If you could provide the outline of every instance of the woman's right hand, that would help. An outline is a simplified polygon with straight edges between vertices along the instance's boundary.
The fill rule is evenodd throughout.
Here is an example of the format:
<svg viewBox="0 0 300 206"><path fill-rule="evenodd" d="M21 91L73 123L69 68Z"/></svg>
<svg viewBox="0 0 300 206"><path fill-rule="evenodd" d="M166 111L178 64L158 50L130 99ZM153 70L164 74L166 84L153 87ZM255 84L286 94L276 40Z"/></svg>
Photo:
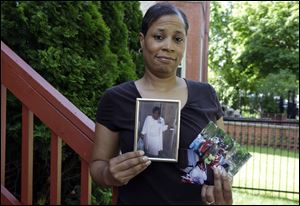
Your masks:
<svg viewBox="0 0 300 206"><path fill-rule="evenodd" d="M135 151L122 154L113 158L109 160L107 165L103 171L103 175L104 179L106 185L115 186L120 186L125 185L134 177L140 173L148 167L151 163L151 161L147 158L149 157L144 156L144 151L140 150L139 151Z"/></svg>

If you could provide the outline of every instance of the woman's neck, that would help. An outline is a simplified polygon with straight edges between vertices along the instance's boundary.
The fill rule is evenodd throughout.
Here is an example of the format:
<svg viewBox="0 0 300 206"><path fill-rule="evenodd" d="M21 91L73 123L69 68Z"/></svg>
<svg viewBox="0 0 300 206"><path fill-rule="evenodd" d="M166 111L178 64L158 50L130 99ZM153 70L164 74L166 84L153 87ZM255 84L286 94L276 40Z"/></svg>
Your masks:
<svg viewBox="0 0 300 206"><path fill-rule="evenodd" d="M144 76L140 79L140 81L144 88L148 90L152 90L164 92L169 91L173 89L177 86L178 86L179 78L176 76L172 76L164 78L160 78L154 75L149 72L145 72Z"/></svg>

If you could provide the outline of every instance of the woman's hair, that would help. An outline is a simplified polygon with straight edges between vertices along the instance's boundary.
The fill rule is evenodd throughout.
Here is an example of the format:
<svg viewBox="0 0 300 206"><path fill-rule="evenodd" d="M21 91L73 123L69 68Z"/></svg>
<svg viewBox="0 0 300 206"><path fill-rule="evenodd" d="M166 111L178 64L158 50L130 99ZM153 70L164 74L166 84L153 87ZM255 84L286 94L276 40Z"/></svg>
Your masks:
<svg viewBox="0 0 300 206"><path fill-rule="evenodd" d="M160 115L161 113L161 111L159 107L155 106L152 110L152 113L155 113L157 111Z"/></svg>
<svg viewBox="0 0 300 206"><path fill-rule="evenodd" d="M163 3L158 3L150 7L147 11L143 19L142 24L141 32L142 32L144 36L145 36L148 30L153 23L154 22L161 17L167 15L176 15L182 18L184 22L185 26L185 29L186 33L187 33L189 26L187 18L185 14L178 8L171 4L166 2L161 2Z"/></svg>

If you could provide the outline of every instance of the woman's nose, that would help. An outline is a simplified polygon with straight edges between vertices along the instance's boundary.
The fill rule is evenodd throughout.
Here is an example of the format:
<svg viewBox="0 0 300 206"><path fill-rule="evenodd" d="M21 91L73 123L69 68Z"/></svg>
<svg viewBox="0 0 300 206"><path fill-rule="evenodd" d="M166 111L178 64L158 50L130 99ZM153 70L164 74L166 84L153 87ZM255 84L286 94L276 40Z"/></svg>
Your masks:
<svg viewBox="0 0 300 206"><path fill-rule="evenodd" d="M164 42L163 47L162 49L168 51L174 51L174 42L173 44L172 39L168 38L166 38Z"/></svg>

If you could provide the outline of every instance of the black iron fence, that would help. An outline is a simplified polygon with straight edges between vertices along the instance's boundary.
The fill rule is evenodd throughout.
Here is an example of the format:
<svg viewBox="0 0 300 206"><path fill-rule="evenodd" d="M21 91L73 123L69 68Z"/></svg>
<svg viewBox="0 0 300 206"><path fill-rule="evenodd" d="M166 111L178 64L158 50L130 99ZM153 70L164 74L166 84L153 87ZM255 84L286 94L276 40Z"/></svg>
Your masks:
<svg viewBox="0 0 300 206"><path fill-rule="evenodd" d="M233 184L233 188L237 188L252 191L256 193L287 198L295 200L299 200L299 120L292 120L294 121L286 120L286 121L255 119L233 118L224 118L226 132L233 136L239 143L245 146L252 155L251 159L244 165L234 178Z"/></svg>

